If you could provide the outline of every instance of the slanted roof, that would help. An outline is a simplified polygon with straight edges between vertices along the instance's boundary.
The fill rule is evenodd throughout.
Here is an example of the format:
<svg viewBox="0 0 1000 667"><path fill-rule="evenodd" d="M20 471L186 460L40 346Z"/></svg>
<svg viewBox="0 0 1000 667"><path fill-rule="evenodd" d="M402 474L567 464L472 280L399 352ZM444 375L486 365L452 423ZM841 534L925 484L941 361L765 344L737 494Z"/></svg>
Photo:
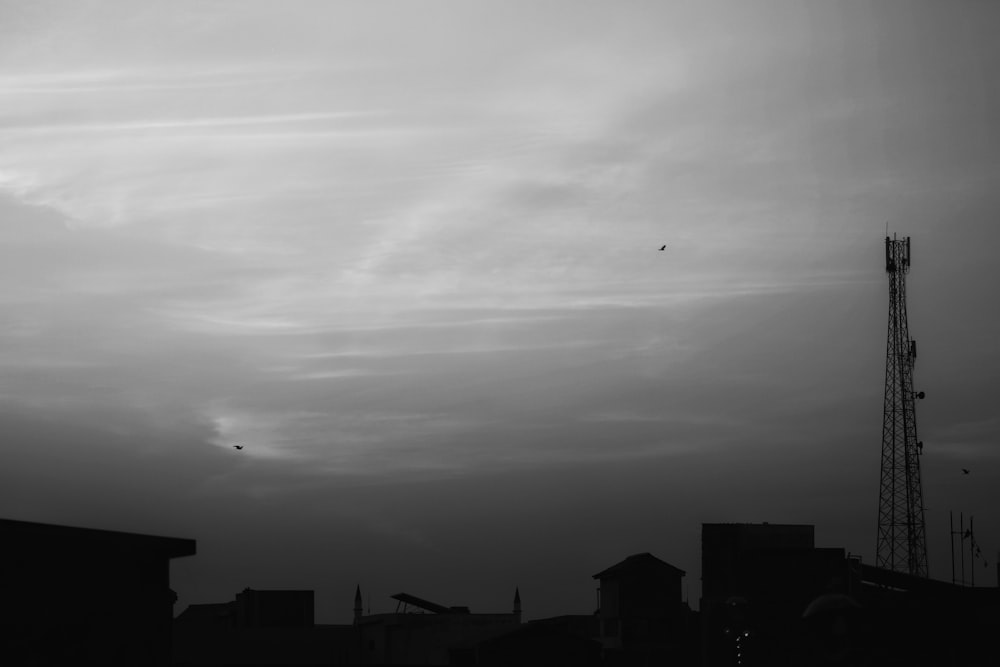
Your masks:
<svg viewBox="0 0 1000 667"><path fill-rule="evenodd" d="M428 601L418 597L405 593L400 593L390 596L392 598L409 605L417 607L433 613L444 614L469 613L468 607L449 607Z"/></svg>
<svg viewBox="0 0 1000 667"><path fill-rule="evenodd" d="M629 556L622 561L594 575L593 579L604 579L622 575L622 574L640 569L647 569L651 567L660 568L668 568L680 576L684 576L686 573L678 568L667 563L647 552L643 552Z"/></svg>
<svg viewBox="0 0 1000 667"><path fill-rule="evenodd" d="M114 531L4 519L0 519L0 542L13 549L20 545L27 545L34 549L50 549L64 547L71 544L76 548L85 549L118 549L153 553L166 558L173 558L194 555L196 551L196 540Z"/></svg>

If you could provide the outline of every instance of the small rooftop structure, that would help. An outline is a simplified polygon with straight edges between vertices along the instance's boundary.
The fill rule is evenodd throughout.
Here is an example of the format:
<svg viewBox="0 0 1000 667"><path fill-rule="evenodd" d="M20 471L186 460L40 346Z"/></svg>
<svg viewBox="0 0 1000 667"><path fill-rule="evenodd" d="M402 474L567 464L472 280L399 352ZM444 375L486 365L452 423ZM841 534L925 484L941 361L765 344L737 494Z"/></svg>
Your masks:
<svg viewBox="0 0 1000 667"><path fill-rule="evenodd" d="M404 592L392 595L391 598L404 605L404 614L405 612L405 606L412 606L437 614L470 614L470 609L466 606L453 606L449 607L432 602ZM397 605L397 613L399 610L399 605Z"/></svg>
<svg viewBox="0 0 1000 667"><path fill-rule="evenodd" d="M399 593L389 596L398 602L395 613L363 615L357 605L360 594L359 587L355 593L354 639L350 664L364 665L415 664L473 664L478 643L516 630L521 624L520 601L519 590L515 590L514 610L510 613L471 613L467 606L446 606L406 593Z"/></svg>

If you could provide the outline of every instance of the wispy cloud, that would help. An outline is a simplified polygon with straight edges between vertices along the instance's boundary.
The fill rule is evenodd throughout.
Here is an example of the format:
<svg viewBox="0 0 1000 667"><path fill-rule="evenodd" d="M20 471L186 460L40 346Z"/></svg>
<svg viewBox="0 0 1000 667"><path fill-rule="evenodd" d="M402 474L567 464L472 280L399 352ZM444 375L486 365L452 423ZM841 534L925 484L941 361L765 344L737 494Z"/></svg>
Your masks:
<svg viewBox="0 0 1000 667"><path fill-rule="evenodd" d="M62 124L34 126L20 126L13 128L0 128L0 132L23 134L84 133L117 133L135 131L162 130L178 130L204 128L221 128L278 124L290 126L298 124L334 120L340 120L370 116L376 112L309 112L304 113L246 116L218 117L162 120L126 121L115 123L90 123L71 125Z"/></svg>

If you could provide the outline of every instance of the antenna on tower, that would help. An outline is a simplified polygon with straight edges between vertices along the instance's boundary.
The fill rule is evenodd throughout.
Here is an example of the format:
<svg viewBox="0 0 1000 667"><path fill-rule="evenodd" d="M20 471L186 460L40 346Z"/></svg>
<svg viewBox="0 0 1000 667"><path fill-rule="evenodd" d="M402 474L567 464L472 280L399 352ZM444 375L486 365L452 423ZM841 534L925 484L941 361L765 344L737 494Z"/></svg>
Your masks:
<svg viewBox="0 0 1000 667"><path fill-rule="evenodd" d="M915 399L924 397L914 392L912 375L916 357L916 343L909 338L905 293L905 275L910 269L910 238L885 238L886 271L889 276L889 313L886 364L876 567L923 577L928 577L927 553L919 458L924 444L917 439L915 412Z"/></svg>

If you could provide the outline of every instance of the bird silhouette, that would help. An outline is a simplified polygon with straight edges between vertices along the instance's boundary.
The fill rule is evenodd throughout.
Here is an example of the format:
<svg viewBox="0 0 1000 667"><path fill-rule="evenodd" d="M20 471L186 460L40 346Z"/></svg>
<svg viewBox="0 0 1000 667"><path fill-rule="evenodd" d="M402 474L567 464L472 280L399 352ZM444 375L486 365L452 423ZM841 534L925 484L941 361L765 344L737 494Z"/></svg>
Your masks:
<svg viewBox="0 0 1000 667"><path fill-rule="evenodd" d="M241 450L244 448L242 445L233 445L234 449Z"/></svg>
<svg viewBox="0 0 1000 667"><path fill-rule="evenodd" d="M666 249L666 245L664 245L658 250L663 251Z"/></svg>
<svg viewBox="0 0 1000 667"><path fill-rule="evenodd" d="M963 474L969 475L968 474L971 472L967 469L963 468L962 469Z"/></svg>

